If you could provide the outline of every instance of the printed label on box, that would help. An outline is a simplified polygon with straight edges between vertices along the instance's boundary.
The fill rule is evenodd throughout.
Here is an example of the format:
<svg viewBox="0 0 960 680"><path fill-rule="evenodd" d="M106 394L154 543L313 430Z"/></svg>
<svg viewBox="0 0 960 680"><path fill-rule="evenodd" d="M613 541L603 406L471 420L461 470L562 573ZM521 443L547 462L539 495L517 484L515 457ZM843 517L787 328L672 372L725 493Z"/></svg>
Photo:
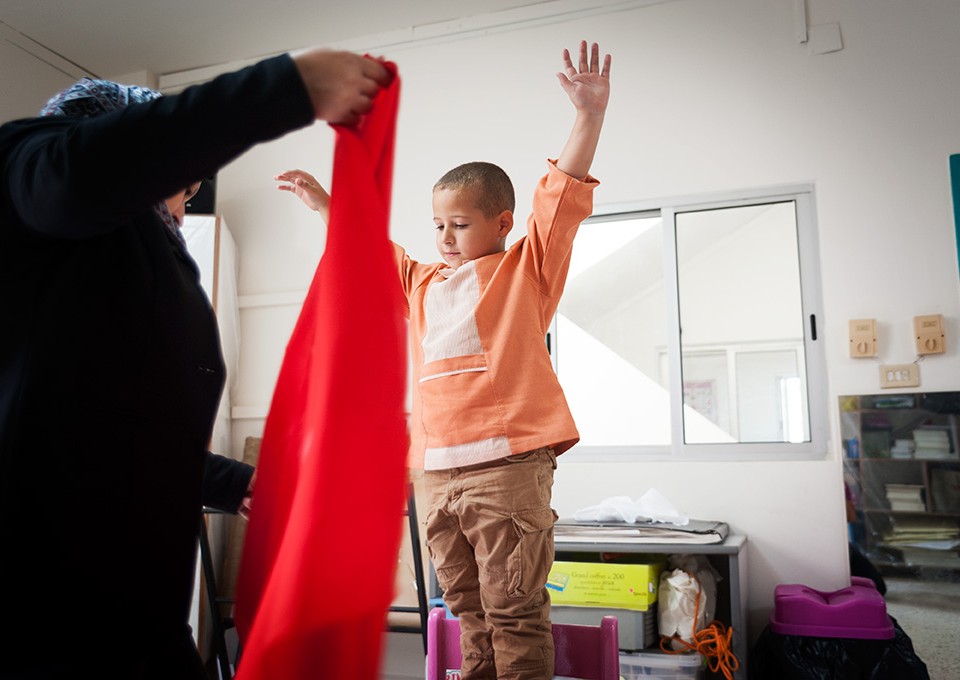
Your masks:
<svg viewBox="0 0 960 680"><path fill-rule="evenodd" d="M550 591L552 602L556 604L587 605L604 605L612 607L639 610L646 610L656 601L659 575L664 567L662 562L646 564L583 563L556 561L548 576L547 587Z"/></svg>

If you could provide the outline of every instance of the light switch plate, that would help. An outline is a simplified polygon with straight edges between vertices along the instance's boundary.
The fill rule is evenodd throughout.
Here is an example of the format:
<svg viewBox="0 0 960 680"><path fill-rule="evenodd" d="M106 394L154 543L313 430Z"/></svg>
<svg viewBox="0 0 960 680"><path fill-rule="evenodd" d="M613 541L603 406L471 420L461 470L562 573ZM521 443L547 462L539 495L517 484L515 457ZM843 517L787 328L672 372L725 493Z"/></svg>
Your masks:
<svg viewBox="0 0 960 680"><path fill-rule="evenodd" d="M908 363L910 364L886 365L880 365L880 388L918 387L920 385L919 372L919 366L915 363Z"/></svg>

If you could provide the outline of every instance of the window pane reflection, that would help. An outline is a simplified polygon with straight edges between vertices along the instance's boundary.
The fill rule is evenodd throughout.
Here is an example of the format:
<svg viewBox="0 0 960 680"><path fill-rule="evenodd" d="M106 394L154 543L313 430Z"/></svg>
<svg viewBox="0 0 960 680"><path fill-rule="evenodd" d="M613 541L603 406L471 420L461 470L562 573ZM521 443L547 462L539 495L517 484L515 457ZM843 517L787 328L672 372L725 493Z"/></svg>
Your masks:
<svg viewBox="0 0 960 680"><path fill-rule="evenodd" d="M679 213L675 214L684 406L684 442L691 443L751 442L797 442L810 440L803 342L804 325L801 298L795 203L785 202Z"/></svg>
<svg viewBox="0 0 960 680"><path fill-rule="evenodd" d="M660 217L642 217L605 222L592 222L582 225L575 241L566 288L558 310L555 349L558 375L581 435L582 446L666 445L670 444L670 406L667 373L661 371L662 357L667 344L667 312L663 280L662 225Z"/></svg>

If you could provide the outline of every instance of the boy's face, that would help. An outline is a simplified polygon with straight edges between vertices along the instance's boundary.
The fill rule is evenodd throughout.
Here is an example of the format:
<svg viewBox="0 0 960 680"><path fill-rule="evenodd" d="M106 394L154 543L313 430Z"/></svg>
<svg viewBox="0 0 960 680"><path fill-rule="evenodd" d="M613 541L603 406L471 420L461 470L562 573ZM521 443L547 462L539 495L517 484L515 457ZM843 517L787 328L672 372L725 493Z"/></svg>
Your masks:
<svg viewBox="0 0 960 680"><path fill-rule="evenodd" d="M505 239L513 225L513 216L511 211L505 210L497 215L488 217L476 206L474 189L439 189L433 192L434 221L436 226L436 244L443 259L451 268L458 269L463 263L505 250Z"/></svg>

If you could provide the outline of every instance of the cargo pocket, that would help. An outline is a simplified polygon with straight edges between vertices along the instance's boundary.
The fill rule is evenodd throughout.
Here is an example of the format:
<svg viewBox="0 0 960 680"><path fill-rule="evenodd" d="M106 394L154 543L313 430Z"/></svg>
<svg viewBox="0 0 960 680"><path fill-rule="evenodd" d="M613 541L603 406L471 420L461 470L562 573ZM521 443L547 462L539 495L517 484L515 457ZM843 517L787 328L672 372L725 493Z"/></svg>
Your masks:
<svg viewBox="0 0 960 680"><path fill-rule="evenodd" d="M547 506L539 509L512 513L511 517L516 535L516 543L507 562L506 597L513 599L526 598L544 588L552 561L554 550L552 529L558 517L555 511Z"/></svg>
<svg viewBox="0 0 960 680"><path fill-rule="evenodd" d="M428 512L423 525L426 549L434 569L438 584L443 592L448 593L462 590L471 579L475 589L476 567L470 547L460 532L456 520L447 513L432 506Z"/></svg>

